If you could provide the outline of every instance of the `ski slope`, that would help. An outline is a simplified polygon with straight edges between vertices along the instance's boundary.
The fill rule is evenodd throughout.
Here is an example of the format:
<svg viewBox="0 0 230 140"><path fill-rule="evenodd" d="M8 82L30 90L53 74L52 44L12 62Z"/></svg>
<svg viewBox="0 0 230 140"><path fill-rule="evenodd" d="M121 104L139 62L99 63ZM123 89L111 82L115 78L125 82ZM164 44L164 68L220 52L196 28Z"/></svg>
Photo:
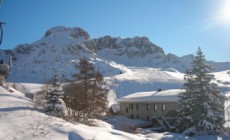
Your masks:
<svg viewBox="0 0 230 140"><path fill-rule="evenodd" d="M142 67L127 67L123 65L117 64L112 65L117 68L121 68L122 72L123 73L113 76L107 78L108 83L110 86L110 93L109 100L111 104L116 103L116 98L120 98L137 92L147 92L156 91L159 89L165 90L176 89L183 89L184 82L184 73L182 73L172 68L162 69L158 68ZM230 69L229 71L225 71L210 73L215 76L215 80L213 82L217 83L220 88L220 91L224 93L225 94L230 91Z"/></svg>
<svg viewBox="0 0 230 140"><path fill-rule="evenodd" d="M183 87L184 80L183 79L184 74L176 71L167 71L155 68L143 67L126 67L127 70L123 73L119 75L114 76L112 79L112 84L115 86L111 88L114 89L117 94L118 98L137 92L150 91L155 91L158 89L166 90L167 89L179 89Z"/></svg>

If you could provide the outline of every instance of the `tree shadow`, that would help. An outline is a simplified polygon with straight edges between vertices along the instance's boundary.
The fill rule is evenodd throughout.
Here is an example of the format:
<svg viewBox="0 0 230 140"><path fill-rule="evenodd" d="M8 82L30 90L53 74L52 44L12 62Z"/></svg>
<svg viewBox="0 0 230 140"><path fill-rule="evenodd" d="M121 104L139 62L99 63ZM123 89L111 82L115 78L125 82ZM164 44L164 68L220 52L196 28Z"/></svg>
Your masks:
<svg viewBox="0 0 230 140"><path fill-rule="evenodd" d="M5 96L19 99L24 100L31 102L32 102L32 100L28 98L24 97L21 97L16 95L4 94L0 94L0 98L1 96Z"/></svg>
<svg viewBox="0 0 230 140"><path fill-rule="evenodd" d="M68 135L68 140L84 140L84 138L83 138L78 134L74 132L69 132Z"/></svg>
<svg viewBox="0 0 230 140"><path fill-rule="evenodd" d="M130 135L133 135L129 133L126 133L125 131L126 135L125 134L117 133L117 132L109 132L110 134L112 134L112 135L117 135L118 136L124 137L125 139L128 139L128 140L133 140L133 138ZM129 135L130 134L130 135Z"/></svg>
<svg viewBox="0 0 230 140"><path fill-rule="evenodd" d="M110 132L111 134L116 135L121 135L121 134L114 132Z"/></svg>
<svg viewBox="0 0 230 140"><path fill-rule="evenodd" d="M59 133L66 135L68 134L68 140L86 140L76 132L69 132L59 128L54 128L52 129Z"/></svg>
<svg viewBox="0 0 230 140"><path fill-rule="evenodd" d="M26 110L35 110L35 109L31 107L27 107L21 106L22 107L18 106L20 107L10 107L4 108L0 108L0 112L4 112L2 111L7 112L13 111Z"/></svg>

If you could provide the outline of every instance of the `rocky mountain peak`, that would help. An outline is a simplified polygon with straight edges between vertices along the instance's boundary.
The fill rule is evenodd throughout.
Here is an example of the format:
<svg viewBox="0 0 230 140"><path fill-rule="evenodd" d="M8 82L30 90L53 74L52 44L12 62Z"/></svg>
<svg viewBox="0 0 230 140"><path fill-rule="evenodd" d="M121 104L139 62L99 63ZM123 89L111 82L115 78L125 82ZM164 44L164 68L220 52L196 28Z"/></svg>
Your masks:
<svg viewBox="0 0 230 140"><path fill-rule="evenodd" d="M112 50L112 53L119 56L123 55L127 55L131 58L136 57L144 57L148 55L161 55L165 56L163 49L159 47L151 42L149 40L147 37L141 37L137 36L132 38L130 38L112 37L107 35L103 37L86 41L85 43L84 41L84 45L89 47L89 48L93 49L97 52L98 51Z"/></svg>
<svg viewBox="0 0 230 140"><path fill-rule="evenodd" d="M57 37L61 35L66 34L68 37L76 39L82 38L82 39L86 40L90 39L90 37L88 33L82 29L78 27L70 28L63 26L58 26L54 27L50 29L46 32L44 37L53 37L57 36Z"/></svg>

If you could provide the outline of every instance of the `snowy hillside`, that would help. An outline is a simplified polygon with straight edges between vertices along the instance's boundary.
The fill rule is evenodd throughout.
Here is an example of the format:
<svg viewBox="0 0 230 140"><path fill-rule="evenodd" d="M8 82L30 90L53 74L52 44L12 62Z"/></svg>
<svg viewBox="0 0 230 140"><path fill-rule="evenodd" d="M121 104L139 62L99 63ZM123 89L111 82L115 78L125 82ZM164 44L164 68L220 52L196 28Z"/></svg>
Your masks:
<svg viewBox="0 0 230 140"><path fill-rule="evenodd" d="M176 88L182 88L184 82L183 79L184 74L179 72L175 70L174 71L170 70L166 70L153 68L143 67L126 67L126 72L122 73L124 74L117 75L112 78L113 80L114 89L116 90L117 95L121 97L135 92L144 91L154 91L158 89L163 89L161 90Z"/></svg>
<svg viewBox="0 0 230 140"><path fill-rule="evenodd" d="M161 68L165 69L172 68L182 72L189 68L192 61L193 55L190 55L179 57L173 54L165 54L163 49L149 41L148 37L140 37L126 38L105 36L97 39L91 39L88 33L82 29L78 28L69 28L61 26L57 26L47 31L41 39L31 44L18 45L12 52L14 62L12 70L8 81L13 82L21 82L40 83L47 82L52 77L52 73L57 72L62 79L72 79L72 74L76 73L74 66L80 58L85 57L91 60L96 66L96 68L103 72L105 76L117 75L118 74L124 72L123 67L117 67L115 66L136 67L140 67ZM214 71L230 70L230 63L224 63L208 62L214 66ZM5 52L0 52L2 57L8 61L8 57Z"/></svg>
<svg viewBox="0 0 230 140"><path fill-rule="evenodd" d="M91 127L81 124L74 125L63 120L58 118L48 116L35 110L33 106L33 102L27 98L21 93L13 89L11 89L15 91L12 93L1 87L0 88L0 103L1 101L0 110L0 140L11 140L15 139L22 140L48 140L52 139L59 140L81 140L85 139L104 140L112 139L115 140L119 139L120 140L131 140L129 139L139 140L144 138L144 136L140 136L134 135L109 128L97 127Z"/></svg>
<svg viewBox="0 0 230 140"><path fill-rule="evenodd" d="M189 138L182 135L167 132L163 133L159 133L147 131L146 135L140 134L132 134L113 129L110 127L112 126L101 121L95 121L99 127L94 127L81 124L72 124L61 119L49 116L45 114L34 109L34 105L33 101L25 97L23 93L19 92L12 88L10 89L15 92L10 92L4 88L0 87L0 127L0 139L3 140L52 140L101 140L158 140L165 139L170 140L179 139L196 140L200 139L204 140L215 139L218 137L216 136L200 136L192 138ZM121 120L110 119L109 122L113 125L117 127L118 123L122 124ZM133 122L136 124L139 122L135 120L127 120L124 122ZM223 139L224 140L230 139L225 136ZM124 121L124 117L122 120Z"/></svg>
<svg viewBox="0 0 230 140"><path fill-rule="evenodd" d="M123 73L112 77L108 77L107 79L110 86L110 94L109 98L110 104L116 103L116 98L119 98L133 93L140 92L151 91L155 91L159 89L165 90L174 89L182 89L184 84L184 73L182 73L176 70L171 68L169 69L160 69L145 67L127 67L118 65L116 67L120 67L123 71ZM214 75L216 80L214 82L218 84L222 92L226 93L230 91L230 73L228 69L227 71L217 72L210 73Z"/></svg>

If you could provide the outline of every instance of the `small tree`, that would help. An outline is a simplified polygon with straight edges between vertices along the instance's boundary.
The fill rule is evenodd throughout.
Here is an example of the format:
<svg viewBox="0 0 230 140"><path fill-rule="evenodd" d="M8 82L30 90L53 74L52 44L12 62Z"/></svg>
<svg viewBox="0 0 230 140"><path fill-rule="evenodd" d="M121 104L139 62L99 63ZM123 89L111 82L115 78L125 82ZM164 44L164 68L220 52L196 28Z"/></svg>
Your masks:
<svg viewBox="0 0 230 140"><path fill-rule="evenodd" d="M62 100L63 96L64 93L60 84L60 82L58 82L58 78L57 74L54 74L52 85L49 89L48 87L47 94L47 102L46 111L51 113L56 116L61 117L65 114L66 106L64 101Z"/></svg>
<svg viewBox="0 0 230 140"><path fill-rule="evenodd" d="M192 69L188 70L185 76L186 81L184 85L186 91L178 96L180 97L179 101L180 106L179 115L179 121L178 125L179 131L192 134L218 134L222 133L224 120L224 96L220 94L219 87L211 81L214 80L214 75L209 74L210 66L205 64L206 60L200 48L199 48L197 52L194 60Z"/></svg>
<svg viewBox="0 0 230 140"><path fill-rule="evenodd" d="M80 60L79 65L76 65L76 69L79 70L79 73L74 75L75 79L76 77L76 82L71 83L67 88L66 91L66 96L63 98L66 100L69 113L70 114L78 121L83 122L87 121L90 118L98 118L106 111L107 107L107 98L108 90L106 86L106 84L101 73L100 72L95 70L94 66L85 58L81 59Z"/></svg>

